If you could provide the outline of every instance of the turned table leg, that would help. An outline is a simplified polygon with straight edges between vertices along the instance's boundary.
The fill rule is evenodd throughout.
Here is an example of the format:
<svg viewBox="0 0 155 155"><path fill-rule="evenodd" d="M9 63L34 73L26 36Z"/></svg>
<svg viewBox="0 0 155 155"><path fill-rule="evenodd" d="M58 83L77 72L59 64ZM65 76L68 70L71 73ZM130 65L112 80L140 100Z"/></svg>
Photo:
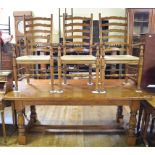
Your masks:
<svg viewBox="0 0 155 155"><path fill-rule="evenodd" d="M136 129L137 119L136 118L137 112L139 109L139 105L140 107L139 101L132 101L130 105L130 110L132 111L130 111L129 126L127 137L127 143L128 145L132 145L132 146L136 144L136 132L135 134Z"/></svg>
<svg viewBox="0 0 155 155"><path fill-rule="evenodd" d="M22 145L25 145L26 144L26 140L25 127L25 123L24 116L22 110L20 111L18 111L18 143Z"/></svg>
<svg viewBox="0 0 155 155"><path fill-rule="evenodd" d="M31 105L30 108L31 113L30 116L30 121L34 123L37 121L37 117L36 108L34 105Z"/></svg>
<svg viewBox="0 0 155 155"><path fill-rule="evenodd" d="M118 106L117 109L116 121L119 123L122 123L123 121L123 106Z"/></svg>

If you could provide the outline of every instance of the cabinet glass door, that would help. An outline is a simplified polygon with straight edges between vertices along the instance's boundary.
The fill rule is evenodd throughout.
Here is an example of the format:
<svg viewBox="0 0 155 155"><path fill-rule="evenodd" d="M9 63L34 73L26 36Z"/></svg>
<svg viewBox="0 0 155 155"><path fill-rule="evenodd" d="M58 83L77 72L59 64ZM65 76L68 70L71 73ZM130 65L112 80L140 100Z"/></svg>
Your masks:
<svg viewBox="0 0 155 155"><path fill-rule="evenodd" d="M134 23L133 36L133 40L134 44L135 42L139 42L140 41L140 37L145 34L149 32L149 12L135 12L134 15Z"/></svg>

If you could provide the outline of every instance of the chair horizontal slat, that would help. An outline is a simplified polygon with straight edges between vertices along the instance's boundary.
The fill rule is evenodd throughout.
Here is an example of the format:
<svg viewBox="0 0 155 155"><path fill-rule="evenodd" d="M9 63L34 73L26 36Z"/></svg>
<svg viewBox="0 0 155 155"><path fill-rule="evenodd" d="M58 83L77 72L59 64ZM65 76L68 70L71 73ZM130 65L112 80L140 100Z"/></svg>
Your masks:
<svg viewBox="0 0 155 155"><path fill-rule="evenodd" d="M109 23L101 24L102 27L107 26L127 26L127 23L118 23L112 22L114 23Z"/></svg>
<svg viewBox="0 0 155 155"><path fill-rule="evenodd" d="M124 52L122 51L126 51L128 50L124 48L120 48L114 47L116 48L107 48L103 49L104 51L105 52L109 52L120 51Z"/></svg>
<svg viewBox="0 0 155 155"><path fill-rule="evenodd" d="M112 41L110 42L106 42L103 44L108 45L128 45L128 43L126 42L120 42L116 41Z"/></svg>
<svg viewBox="0 0 155 155"><path fill-rule="evenodd" d="M29 33L34 33L32 34L37 33L51 33L51 30L28 30L24 32L28 34Z"/></svg>
<svg viewBox="0 0 155 155"><path fill-rule="evenodd" d="M34 17L32 18L25 18L25 21L29 21L40 20L44 20L51 21L51 18L41 17Z"/></svg>
<svg viewBox="0 0 155 155"><path fill-rule="evenodd" d="M126 39L128 37L125 35L108 35L106 36L105 34L104 38L108 39L109 38L115 38Z"/></svg>
<svg viewBox="0 0 155 155"><path fill-rule="evenodd" d="M79 52L89 53L90 50L86 48L75 47L73 48L67 48L66 51L67 53L71 52L69 53L76 52L78 51Z"/></svg>
<svg viewBox="0 0 155 155"><path fill-rule="evenodd" d="M46 27L52 27L50 26L52 25L48 24L37 23L35 24L24 25L27 27L37 27L41 26Z"/></svg>
<svg viewBox="0 0 155 155"><path fill-rule="evenodd" d="M102 33L111 32L118 32L127 33L127 30L119 29L109 29L105 30L102 30Z"/></svg>
<svg viewBox="0 0 155 155"><path fill-rule="evenodd" d="M90 24L80 23L68 23L70 24L65 24L65 26L82 26L85 27L83 26L88 27L90 26Z"/></svg>
<svg viewBox="0 0 155 155"><path fill-rule="evenodd" d="M90 20L92 18L88 17L83 17L77 16L71 17L73 16L71 16L65 17L65 20Z"/></svg>
<svg viewBox="0 0 155 155"><path fill-rule="evenodd" d="M73 45L71 46L76 45L85 45L89 46L91 44L84 42L70 42L66 43L66 45L71 45L69 46Z"/></svg>
<svg viewBox="0 0 155 155"><path fill-rule="evenodd" d="M52 44L45 42L38 42L40 41L32 43L29 42L28 45L31 45L35 47L35 46L40 47L48 47L48 49L51 45L52 47Z"/></svg>
<svg viewBox="0 0 155 155"><path fill-rule="evenodd" d="M29 53L30 51L31 53L40 51L41 52L50 52L50 49L46 48L33 48L29 49Z"/></svg>
<svg viewBox="0 0 155 155"><path fill-rule="evenodd" d="M109 17L102 17L101 20L109 20L113 19L122 20L128 20L126 19L128 18L124 17L119 16L121 17L117 16L111 16Z"/></svg>
<svg viewBox="0 0 155 155"><path fill-rule="evenodd" d="M90 37L88 36L76 35L72 35L74 36L67 36L64 38L69 39L79 38L80 40L80 38L83 39L90 39Z"/></svg>
<svg viewBox="0 0 155 155"><path fill-rule="evenodd" d="M86 33L90 33L90 31L88 30L76 29L72 29L68 30L65 30L65 33L70 33L79 32Z"/></svg>
<svg viewBox="0 0 155 155"><path fill-rule="evenodd" d="M26 30L26 33L51 33L51 30Z"/></svg>
<svg viewBox="0 0 155 155"><path fill-rule="evenodd" d="M28 40L35 39L49 39L49 36L28 36L28 38L27 36Z"/></svg>

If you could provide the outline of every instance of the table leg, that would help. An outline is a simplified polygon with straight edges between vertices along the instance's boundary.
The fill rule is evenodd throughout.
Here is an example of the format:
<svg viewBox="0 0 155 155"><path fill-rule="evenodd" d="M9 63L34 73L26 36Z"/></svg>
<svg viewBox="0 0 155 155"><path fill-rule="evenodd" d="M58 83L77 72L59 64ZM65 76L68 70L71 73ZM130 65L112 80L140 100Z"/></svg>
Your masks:
<svg viewBox="0 0 155 155"><path fill-rule="evenodd" d="M139 109L140 104L139 101L132 101L130 105L130 110L132 111L130 111L129 126L127 137L127 144L130 145L135 145L136 143L136 135L135 130L136 132L135 128L136 130L137 119L136 118L137 112Z"/></svg>
<svg viewBox="0 0 155 155"><path fill-rule="evenodd" d="M123 106L118 106L117 109L116 121L119 123L122 123L123 121Z"/></svg>
<svg viewBox="0 0 155 155"><path fill-rule="evenodd" d="M1 112L2 123L3 135L4 139L4 143L6 143L7 139L6 141L6 130L4 118L4 112L5 111Z"/></svg>
<svg viewBox="0 0 155 155"><path fill-rule="evenodd" d="M31 105L30 108L31 113L30 116L30 120L35 123L37 121L37 117L36 108L34 105Z"/></svg>
<svg viewBox="0 0 155 155"><path fill-rule="evenodd" d="M137 129L137 134L139 135L140 134L140 130L142 118L142 114L144 109L143 110L143 106L141 102L140 106L138 118Z"/></svg>
<svg viewBox="0 0 155 155"><path fill-rule="evenodd" d="M22 110L21 108L21 110L17 112L18 116L18 143L22 145L25 145L26 144L26 140L25 127L25 123L24 116Z"/></svg>

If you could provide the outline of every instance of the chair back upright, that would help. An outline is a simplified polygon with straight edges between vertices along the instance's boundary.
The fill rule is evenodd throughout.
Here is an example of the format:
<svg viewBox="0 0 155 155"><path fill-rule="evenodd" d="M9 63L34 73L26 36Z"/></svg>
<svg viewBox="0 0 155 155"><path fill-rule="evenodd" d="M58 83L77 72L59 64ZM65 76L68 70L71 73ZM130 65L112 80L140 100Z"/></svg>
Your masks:
<svg viewBox="0 0 155 155"><path fill-rule="evenodd" d="M37 54L39 51L44 53L48 53L52 54L48 47L50 47L52 44L53 25L53 16L52 14L50 18L40 17L28 17L24 16L24 41L26 48L26 55L37 55Z"/></svg>
<svg viewBox="0 0 155 155"><path fill-rule="evenodd" d="M128 34L128 22L127 17L112 16L106 17L101 17L101 14L99 14L99 29L100 47L101 51L104 56L107 53L115 54L118 52L119 56L121 54L129 54L129 50L128 46L129 44L128 39L129 41Z"/></svg>
<svg viewBox="0 0 155 155"><path fill-rule="evenodd" d="M75 16L64 14L63 15L63 39L64 51L63 55L76 53L77 54L88 54L92 55L93 34L93 15L92 13L90 17L87 17Z"/></svg>

